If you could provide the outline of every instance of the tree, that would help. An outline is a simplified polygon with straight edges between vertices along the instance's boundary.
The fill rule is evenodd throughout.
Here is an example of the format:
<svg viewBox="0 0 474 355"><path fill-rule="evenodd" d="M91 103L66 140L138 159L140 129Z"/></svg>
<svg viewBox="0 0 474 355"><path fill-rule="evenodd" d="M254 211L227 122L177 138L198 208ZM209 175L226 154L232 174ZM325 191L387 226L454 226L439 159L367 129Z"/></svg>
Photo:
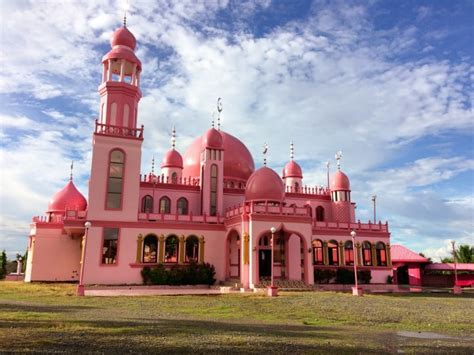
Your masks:
<svg viewBox="0 0 474 355"><path fill-rule="evenodd" d="M7 263L7 258L5 250L3 250L1 255L0 272L0 279L6 278L5 277L7 273L6 267Z"/></svg>
<svg viewBox="0 0 474 355"><path fill-rule="evenodd" d="M456 262L459 263L474 263L474 246L470 246L467 244L461 244L455 251L454 255L456 256ZM455 262L453 256L449 257L446 257L441 259L442 264L443 263L451 263ZM450 254L453 255L453 252Z"/></svg>

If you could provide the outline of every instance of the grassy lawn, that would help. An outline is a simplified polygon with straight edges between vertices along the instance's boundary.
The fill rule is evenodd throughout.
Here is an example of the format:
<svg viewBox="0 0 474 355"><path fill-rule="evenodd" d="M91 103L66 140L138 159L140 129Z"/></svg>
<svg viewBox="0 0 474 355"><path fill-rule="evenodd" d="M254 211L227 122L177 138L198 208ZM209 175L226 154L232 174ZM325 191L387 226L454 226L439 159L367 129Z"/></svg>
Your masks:
<svg viewBox="0 0 474 355"><path fill-rule="evenodd" d="M395 353L401 351L408 353L422 353L445 352L473 354L474 350L474 295L367 295L361 298L341 293L326 292L284 293L273 299L264 296L235 294L215 296L74 297L75 286L63 284L26 284L19 282L0 282L0 354L7 351L112 352L175 352L211 353L215 352L286 353ZM423 336L419 332L436 332L433 339L417 338L410 335ZM401 335L403 331L412 332L405 336Z"/></svg>

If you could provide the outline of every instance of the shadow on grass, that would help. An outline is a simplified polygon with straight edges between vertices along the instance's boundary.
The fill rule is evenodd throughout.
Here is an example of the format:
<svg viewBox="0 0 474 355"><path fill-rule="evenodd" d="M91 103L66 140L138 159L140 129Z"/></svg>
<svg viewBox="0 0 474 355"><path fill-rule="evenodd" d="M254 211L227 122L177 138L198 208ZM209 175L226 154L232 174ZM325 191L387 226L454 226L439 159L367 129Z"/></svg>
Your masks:
<svg viewBox="0 0 474 355"><path fill-rule="evenodd" d="M0 312L4 311L13 312L25 312L46 313L50 313L52 312L57 313L61 313L72 312L84 309L90 309L94 307L82 306L60 306L54 305L50 306L44 305L38 305L15 303L0 303Z"/></svg>

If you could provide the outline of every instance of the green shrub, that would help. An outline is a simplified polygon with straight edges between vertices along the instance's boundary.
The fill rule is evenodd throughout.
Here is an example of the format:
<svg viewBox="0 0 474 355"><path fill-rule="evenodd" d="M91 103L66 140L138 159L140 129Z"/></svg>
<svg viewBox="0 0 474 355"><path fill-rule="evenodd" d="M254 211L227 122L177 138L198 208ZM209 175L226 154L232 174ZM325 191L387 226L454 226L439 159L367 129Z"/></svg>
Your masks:
<svg viewBox="0 0 474 355"><path fill-rule="evenodd" d="M358 279L359 283L364 284L370 284L371 276L371 271L369 270L358 270Z"/></svg>
<svg viewBox="0 0 474 355"><path fill-rule="evenodd" d="M151 271L150 267L146 266L141 270L141 274L142 278L144 284L147 285L151 284Z"/></svg>
<svg viewBox="0 0 474 355"><path fill-rule="evenodd" d="M150 283L156 285L164 285L168 284L169 278L169 274L164 265L163 264L159 264L159 265L152 269L150 275Z"/></svg>
<svg viewBox="0 0 474 355"><path fill-rule="evenodd" d="M341 284L353 284L355 283L354 272L353 270L345 269L338 269L336 273L336 283Z"/></svg>
<svg viewBox="0 0 474 355"><path fill-rule="evenodd" d="M314 275L314 279L315 283L322 284L328 284L335 276L336 278L336 271L332 269L315 269Z"/></svg>
<svg viewBox="0 0 474 355"><path fill-rule="evenodd" d="M153 268L148 267L144 267L141 272L143 283L147 285L151 284L156 285L193 285L202 284L211 285L215 283L215 270L214 266L208 263L202 264L198 264L192 261L190 264L184 265L176 265L166 268L165 265L161 264Z"/></svg>
<svg viewBox="0 0 474 355"><path fill-rule="evenodd" d="M389 275L387 277L386 283L387 281L387 284L393 284L393 276Z"/></svg>

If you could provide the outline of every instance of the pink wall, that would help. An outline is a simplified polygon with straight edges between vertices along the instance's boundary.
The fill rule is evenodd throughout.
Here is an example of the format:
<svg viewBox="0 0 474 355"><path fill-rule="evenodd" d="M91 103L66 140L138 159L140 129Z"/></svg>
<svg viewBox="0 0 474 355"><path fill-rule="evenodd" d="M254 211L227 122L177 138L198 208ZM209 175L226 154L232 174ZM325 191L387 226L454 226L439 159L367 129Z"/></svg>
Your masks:
<svg viewBox="0 0 474 355"><path fill-rule="evenodd" d="M300 264L301 256L301 250L300 252L301 245L299 236L295 235L291 235L288 241L287 259L288 271L288 278L291 280L301 280L301 268Z"/></svg>

